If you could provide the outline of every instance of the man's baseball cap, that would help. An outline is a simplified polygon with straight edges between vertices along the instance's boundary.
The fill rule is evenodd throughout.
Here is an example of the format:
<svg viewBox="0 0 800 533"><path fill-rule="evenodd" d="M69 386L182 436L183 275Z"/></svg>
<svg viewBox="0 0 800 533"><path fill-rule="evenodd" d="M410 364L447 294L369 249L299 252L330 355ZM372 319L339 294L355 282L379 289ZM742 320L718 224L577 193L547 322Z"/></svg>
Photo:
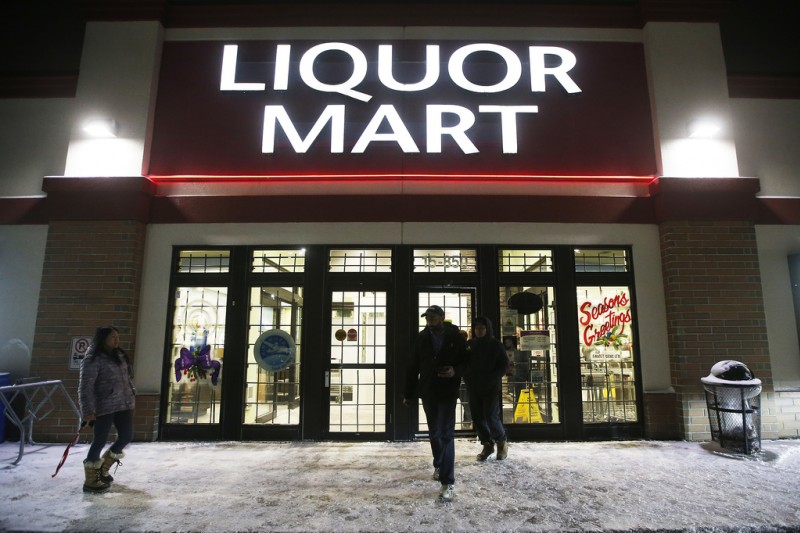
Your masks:
<svg viewBox="0 0 800 533"><path fill-rule="evenodd" d="M441 307L437 305L433 305L428 307L425 312L420 317L433 316L437 316L444 317L445 313Z"/></svg>

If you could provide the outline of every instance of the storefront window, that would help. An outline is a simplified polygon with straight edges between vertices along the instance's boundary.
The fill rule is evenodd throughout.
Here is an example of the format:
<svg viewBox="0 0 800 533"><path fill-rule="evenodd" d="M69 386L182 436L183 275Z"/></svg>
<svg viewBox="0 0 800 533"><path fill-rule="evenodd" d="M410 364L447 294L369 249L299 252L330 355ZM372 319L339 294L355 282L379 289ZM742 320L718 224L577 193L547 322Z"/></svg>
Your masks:
<svg viewBox="0 0 800 533"><path fill-rule="evenodd" d="M505 344L510 363L503 387L503 424L529 424L560 423L558 392L558 362L556 344L555 292L553 287L513 286L501 286L499 295L500 301L506 304L501 310L501 323L494 334Z"/></svg>
<svg viewBox="0 0 800 533"><path fill-rule="evenodd" d="M553 259L551 250L529 249L501 249L499 252L500 272L505 273L511 272L530 273L553 272Z"/></svg>
<svg viewBox="0 0 800 533"><path fill-rule="evenodd" d="M252 272L257 273L300 273L304 272L305 264L305 249L278 249L276 250L254 250L252 257Z"/></svg>
<svg viewBox="0 0 800 533"><path fill-rule="evenodd" d="M421 314L432 304L443 308L446 318L468 338L472 321L478 312L495 319L494 334L505 345L508 362L501 389L503 421L515 436L556 435L562 425L575 434L581 426L594 436L624 423L635 432L642 420L632 291L633 273L630 248L520 245L440 248L315 246L308 251L291 245L176 250L171 286L174 293L173 328L167 354L162 434L169 438L237 431L236 423L249 438L306 434L312 438L378 435L383 439L399 427L392 424L393 393L403 382L402 364L394 365L397 347L408 345L393 328L392 313L400 309L416 322L416 332L426 326ZM457 404L456 431L475 431L466 387L462 384ZM395 250L413 257L413 273L396 272ZM414 422L403 435L428 433L422 405ZM301 379L301 370L313 340L314 373ZM324 315L312 325L303 323L306 303ZM307 393L310 382L322 403L309 407ZM321 275L322 279L311 294L305 280ZM397 283L412 294L400 298L392 291ZM226 324L228 306L241 324ZM221 404L223 385L228 387L226 396L236 405ZM563 271L575 259L576 273ZM479 273L478 255L488 269ZM323 261L306 261L322 254ZM223 375L225 354L229 371ZM494 295L481 293L490 286Z"/></svg>
<svg viewBox="0 0 800 533"><path fill-rule="evenodd" d="M299 423L300 391L301 335L303 300L301 287L251 287L250 292L247 362L246 372L244 424L279 424L290 425ZM292 340L295 347L293 357L285 360L279 358L273 366L266 365L256 359L254 346L263 333L283 330Z"/></svg>
<svg viewBox="0 0 800 533"><path fill-rule="evenodd" d="M455 272L469 273L477 271L477 255L475 249L415 249L413 254L414 262L414 273Z"/></svg>
<svg viewBox="0 0 800 533"><path fill-rule="evenodd" d="M629 264L627 251L623 249L575 249L575 256L576 272L629 272Z"/></svg>
<svg viewBox="0 0 800 533"><path fill-rule="evenodd" d="M220 415L220 403L222 383L222 374L227 296L227 289L218 287L178 287L175 294L172 341L170 353L170 372L166 419L168 423L179 424L218 423Z"/></svg>
<svg viewBox="0 0 800 533"><path fill-rule="evenodd" d="M333 433L364 432L371 433L386 431L387 351L387 293L382 291L332 291L330 345L329 398L329 431Z"/></svg>
<svg viewBox="0 0 800 533"><path fill-rule="evenodd" d="M179 253L178 268L179 273L203 274L212 273L225 273L229 271L230 253L228 250L184 250Z"/></svg>
<svg viewBox="0 0 800 533"><path fill-rule="evenodd" d="M391 272L392 254L390 249L365 250L361 249L339 249L330 251L329 270L331 272L373 273L380 272Z"/></svg>
<svg viewBox="0 0 800 533"><path fill-rule="evenodd" d="M577 287L578 312L581 340L581 360L583 414L585 423L634 422L638 420L635 391L634 348L633 336L634 326L631 307L631 292L628 286L597 286L593 287Z"/></svg>

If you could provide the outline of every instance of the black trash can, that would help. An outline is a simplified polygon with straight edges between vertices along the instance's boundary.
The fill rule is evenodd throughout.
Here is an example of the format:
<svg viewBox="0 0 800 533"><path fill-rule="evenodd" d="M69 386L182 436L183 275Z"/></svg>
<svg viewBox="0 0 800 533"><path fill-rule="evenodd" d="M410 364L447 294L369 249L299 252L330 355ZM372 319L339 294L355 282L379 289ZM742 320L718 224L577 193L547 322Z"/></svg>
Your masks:
<svg viewBox="0 0 800 533"><path fill-rule="evenodd" d="M721 447L737 453L751 454L761 452L761 428L760 405L761 381L754 376L747 366L738 361L727 360L718 362L713 366L709 375L700 379L704 386L712 439L720 443Z"/></svg>

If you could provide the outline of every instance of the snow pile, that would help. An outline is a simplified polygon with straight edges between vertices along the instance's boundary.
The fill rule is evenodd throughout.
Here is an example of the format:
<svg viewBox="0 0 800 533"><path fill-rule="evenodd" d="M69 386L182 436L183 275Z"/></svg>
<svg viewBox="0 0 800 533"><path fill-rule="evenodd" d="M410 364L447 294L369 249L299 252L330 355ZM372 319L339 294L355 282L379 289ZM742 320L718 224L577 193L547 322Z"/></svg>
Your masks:
<svg viewBox="0 0 800 533"><path fill-rule="evenodd" d="M29 446L19 465L13 466L19 444L0 443L0 529L6 531L460 531L800 531L800 440L763 441L763 453L749 457L727 453L712 443L641 441L585 443L512 443L507 461L474 461L480 445L471 439L457 440L456 484L457 498L451 505L435 502L440 484L432 479L428 443L257 442L187 443L132 443L110 491L96 496L81 492L86 444L77 444L57 478L51 478L65 445Z"/></svg>

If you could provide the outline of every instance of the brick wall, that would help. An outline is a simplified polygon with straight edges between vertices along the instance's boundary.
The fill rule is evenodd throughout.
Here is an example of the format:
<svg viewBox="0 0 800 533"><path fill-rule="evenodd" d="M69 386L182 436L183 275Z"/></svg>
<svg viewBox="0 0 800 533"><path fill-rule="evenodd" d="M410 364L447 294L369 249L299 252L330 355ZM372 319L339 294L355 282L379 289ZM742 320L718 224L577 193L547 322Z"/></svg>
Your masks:
<svg viewBox="0 0 800 533"><path fill-rule="evenodd" d="M50 223L45 253L36 329L32 352L31 376L61 380L77 404L78 370L69 370L69 358L72 336L92 336L97 326L114 325L120 330L121 344L133 360L135 356L135 344L145 236L145 224L133 221L71 221ZM43 442L66 442L75 433L76 417L66 402L56 402L54 411L34 424L34 438Z"/></svg>
<svg viewBox="0 0 800 533"><path fill-rule="evenodd" d="M770 402L769 411L761 413L774 419L779 437L796 438L800 438L800 391L793 391L791 392L775 392L773 395L774 401Z"/></svg>
<svg viewBox="0 0 800 533"><path fill-rule="evenodd" d="M674 392L664 393L657 392L655 393L645 393L644 400L645 420L646 422L645 433L646 438L656 440L679 440L683 439L683 435L680 430L682 426L678 413L681 412L679 408L677 396Z"/></svg>
<svg viewBox="0 0 800 533"><path fill-rule="evenodd" d="M762 398L762 437L775 438L778 434L777 420L772 409L772 383L762 291L754 224L742 221L681 221L661 223L660 236L667 311L667 321L672 383L677 395L676 415L684 438L690 440L707 440L711 438L701 377L706 376L714 363L727 359L742 361L762 380L764 391Z"/></svg>

